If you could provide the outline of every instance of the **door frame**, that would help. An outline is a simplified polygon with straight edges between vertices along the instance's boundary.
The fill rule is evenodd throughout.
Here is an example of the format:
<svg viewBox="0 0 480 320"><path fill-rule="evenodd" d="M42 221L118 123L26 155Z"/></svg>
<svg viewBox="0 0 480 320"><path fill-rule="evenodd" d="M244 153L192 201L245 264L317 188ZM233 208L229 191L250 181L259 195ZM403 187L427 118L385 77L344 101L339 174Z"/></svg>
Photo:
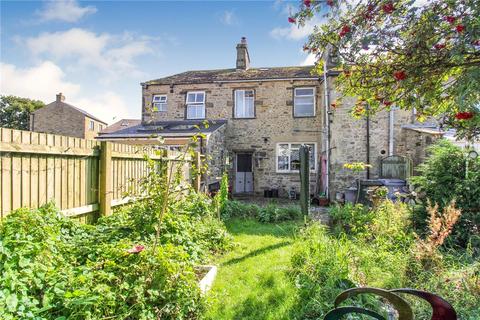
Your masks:
<svg viewBox="0 0 480 320"><path fill-rule="evenodd" d="M254 179L253 160L253 152L251 151L238 151L236 152L235 152L234 181L234 194L254 194L255 190L254 187ZM236 182L238 170L238 155L246 155L244 154L250 155L251 164L252 182L252 192L244 192L246 191L238 192L236 189Z"/></svg>

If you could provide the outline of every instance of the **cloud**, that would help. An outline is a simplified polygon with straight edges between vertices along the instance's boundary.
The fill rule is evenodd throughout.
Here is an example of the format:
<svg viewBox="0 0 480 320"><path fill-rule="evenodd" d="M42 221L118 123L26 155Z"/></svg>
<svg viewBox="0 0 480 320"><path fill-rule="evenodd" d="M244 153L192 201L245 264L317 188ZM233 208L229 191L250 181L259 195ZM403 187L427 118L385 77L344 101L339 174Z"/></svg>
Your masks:
<svg viewBox="0 0 480 320"><path fill-rule="evenodd" d="M308 66L313 65L315 64L317 60L317 56L314 54L308 54L306 58L299 64L302 66Z"/></svg>
<svg viewBox="0 0 480 320"><path fill-rule="evenodd" d="M48 103L54 101L55 96L58 92L62 92L66 97L66 102L82 109L109 123L114 121L113 117L124 118L128 118L132 116L124 99L121 95L110 90L99 94L92 94L83 90L79 84L70 82L66 79L66 75L59 66L50 61L44 61L38 65L30 68L18 68L14 65L10 64L0 63L0 93L8 95L14 95L39 100Z"/></svg>
<svg viewBox="0 0 480 320"><path fill-rule="evenodd" d="M238 19L234 12L230 10L227 10L223 12L220 17L220 22L225 25L230 26L238 24Z"/></svg>
<svg viewBox="0 0 480 320"><path fill-rule="evenodd" d="M78 28L73 28L66 31L42 33L36 37L32 37L20 40L24 42L27 48L36 58L70 62L73 69L76 66L80 68L93 67L98 71L102 71L104 80L110 80L119 78L126 73L135 76L143 75L135 66L134 60L141 55L153 53L152 43L154 39L146 36L136 36L127 33L120 35L114 35L105 33L99 34Z"/></svg>
<svg viewBox="0 0 480 320"><path fill-rule="evenodd" d="M310 20L306 22L304 26L297 26L296 24L292 24L288 27L277 27L271 30L270 33L271 36L277 39L281 39L284 38L294 40L299 40L305 38L311 34L314 30L316 25L323 23L318 17L315 17Z"/></svg>
<svg viewBox="0 0 480 320"><path fill-rule="evenodd" d="M76 0L58 0L56 1L48 1L42 10L37 12L37 14L42 21L54 21L75 22L87 15L95 13L97 11L96 7L92 6L88 6L82 7L78 4Z"/></svg>
<svg viewBox="0 0 480 320"><path fill-rule="evenodd" d="M21 69L11 64L0 63L0 87L2 94L7 94L36 99L46 102L54 100L55 94L59 92L63 92L70 95L77 95L80 90L80 86L76 84L69 82L65 79L65 73L56 65L50 61L45 61L35 67L29 68Z"/></svg>

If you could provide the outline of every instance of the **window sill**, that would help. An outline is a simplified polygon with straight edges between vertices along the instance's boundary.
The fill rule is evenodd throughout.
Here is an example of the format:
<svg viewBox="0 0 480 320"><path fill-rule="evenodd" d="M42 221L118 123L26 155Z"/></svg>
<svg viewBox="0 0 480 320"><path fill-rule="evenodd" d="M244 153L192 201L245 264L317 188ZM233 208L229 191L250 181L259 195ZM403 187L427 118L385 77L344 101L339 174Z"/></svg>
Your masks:
<svg viewBox="0 0 480 320"><path fill-rule="evenodd" d="M247 120L256 119L256 117L233 117L232 120Z"/></svg>
<svg viewBox="0 0 480 320"><path fill-rule="evenodd" d="M277 169L276 173L279 174L299 174L299 171L278 171ZM315 170L310 170L310 174L315 174L318 172Z"/></svg>
<svg viewBox="0 0 480 320"><path fill-rule="evenodd" d="M297 116L293 115L293 118L315 118L316 116L317 115L303 116Z"/></svg>

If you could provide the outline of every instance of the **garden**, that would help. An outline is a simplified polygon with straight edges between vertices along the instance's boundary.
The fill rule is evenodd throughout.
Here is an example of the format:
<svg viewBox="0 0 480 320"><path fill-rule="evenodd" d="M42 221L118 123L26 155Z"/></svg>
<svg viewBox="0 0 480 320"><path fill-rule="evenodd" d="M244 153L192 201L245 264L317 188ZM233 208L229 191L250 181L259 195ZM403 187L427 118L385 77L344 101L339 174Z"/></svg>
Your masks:
<svg viewBox="0 0 480 320"><path fill-rule="evenodd" d="M164 179L161 170L150 175L144 183L151 197L120 209L110 216L100 218L94 225L81 224L61 215L52 203L37 210L21 209L9 215L0 225L0 318L8 319L322 319L334 306L335 297L345 289L364 286L388 289L407 287L428 291L440 295L453 305L460 319L474 320L480 317L479 205L477 197L480 191L480 160L469 161L462 149L442 140L430 149L430 156L419 169L420 174L410 180L415 189L416 203L392 202L386 198L377 202L370 208L359 204L334 205L329 209L333 224L328 227L317 222L304 220L298 206L283 206L272 202L265 206L228 199L228 180L224 176L219 193L213 197L191 191L182 195L177 190L174 177L170 183ZM203 295L197 283L203 274L198 267L204 264L218 265L218 274L211 290ZM367 307L385 316L389 313L382 301L368 294L350 299L350 304ZM430 305L408 298L417 317L428 320L431 311Z"/></svg>

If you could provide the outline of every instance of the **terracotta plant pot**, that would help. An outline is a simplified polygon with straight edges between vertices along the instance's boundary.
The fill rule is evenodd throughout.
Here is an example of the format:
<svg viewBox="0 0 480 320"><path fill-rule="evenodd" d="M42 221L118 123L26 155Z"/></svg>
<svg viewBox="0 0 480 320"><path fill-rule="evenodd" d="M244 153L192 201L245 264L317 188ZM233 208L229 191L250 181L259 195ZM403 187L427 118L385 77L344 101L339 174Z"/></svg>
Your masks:
<svg viewBox="0 0 480 320"><path fill-rule="evenodd" d="M320 197L319 200L319 205L322 206L328 206L329 204L329 199L327 198Z"/></svg>

